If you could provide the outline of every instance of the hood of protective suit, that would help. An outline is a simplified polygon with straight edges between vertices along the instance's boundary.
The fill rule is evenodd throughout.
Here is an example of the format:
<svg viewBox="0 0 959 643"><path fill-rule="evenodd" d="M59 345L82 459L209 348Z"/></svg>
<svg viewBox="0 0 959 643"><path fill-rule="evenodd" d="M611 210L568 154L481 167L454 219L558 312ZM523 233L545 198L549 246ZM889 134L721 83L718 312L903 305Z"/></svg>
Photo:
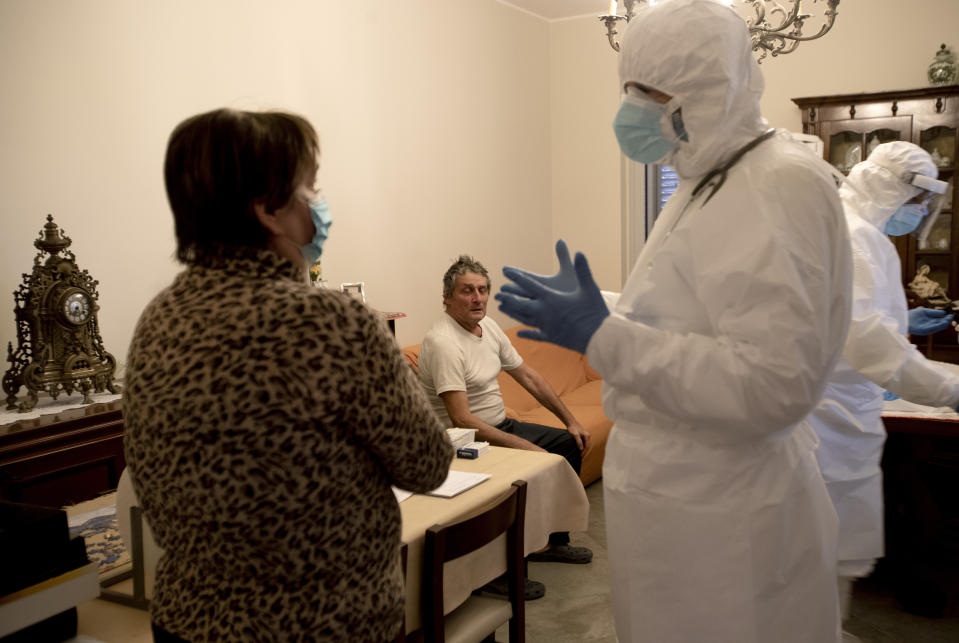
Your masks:
<svg viewBox="0 0 959 643"><path fill-rule="evenodd" d="M840 195L845 209L856 214L881 230L900 206L920 193L921 189L908 183L909 175L917 173L934 179L938 177L938 170L927 152L915 144L903 141L895 141L877 146L866 160L854 166L840 189Z"/></svg>
<svg viewBox="0 0 959 643"><path fill-rule="evenodd" d="M674 168L682 178L699 177L719 165L744 145L766 129L759 105L765 82L752 54L750 37L744 20L731 9L712 0L673 0L653 6L644 6L630 23L622 40L619 64L621 86L633 82L671 95L662 123L666 137L674 136L671 119L673 113L680 108L689 141L673 139L677 146L662 162Z"/></svg>

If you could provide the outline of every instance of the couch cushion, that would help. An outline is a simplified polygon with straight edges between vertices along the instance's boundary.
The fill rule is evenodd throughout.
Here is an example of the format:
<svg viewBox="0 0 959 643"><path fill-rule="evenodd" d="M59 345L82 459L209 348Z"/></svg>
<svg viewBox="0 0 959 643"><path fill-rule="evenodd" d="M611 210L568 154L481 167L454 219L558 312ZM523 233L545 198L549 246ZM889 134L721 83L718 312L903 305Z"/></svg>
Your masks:
<svg viewBox="0 0 959 643"><path fill-rule="evenodd" d="M561 396L576 389L587 382L584 357L573 351L548 343L518 337L518 331L528 327L518 326L504 331L509 339L528 365L542 375L557 393ZM507 398L507 392L503 390L504 398Z"/></svg>
<svg viewBox="0 0 959 643"><path fill-rule="evenodd" d="M602 379L587 382L573 391L561 396L562 401L569 406L594 405L602 406Z"/></svg>
<svg viewBox="0 0 959 643"><path fill-rule="evenodd" d="M601 380L602 376L590 365L584 354L583 359L584 369L586 373L587 380L591 381L596 380Z"/></svg>
<svg viewBox="0 0 959 643"><path fill-rule="evenodd" d="M414 371L418 371L418 357L421 345L422 344L417 344L404 347L401 350L402 354Z"/></svg>
<svg viewBox="0 0 959 643"><path fill-rule="evenodd" d="M599 389L588 384L583 391L578 390L561 398L566 405L591 436L592 449L583 460L580 475L583 484L587 485L601 477L606 442L613 423L606 417L599 402ZM533 423L560 428L564 428L563 424L551 413L542 406L522 413L507 412L509 416L520 421ZM588 399L590 395L594 396L593 403L573 403L573 399Z"/></svg>

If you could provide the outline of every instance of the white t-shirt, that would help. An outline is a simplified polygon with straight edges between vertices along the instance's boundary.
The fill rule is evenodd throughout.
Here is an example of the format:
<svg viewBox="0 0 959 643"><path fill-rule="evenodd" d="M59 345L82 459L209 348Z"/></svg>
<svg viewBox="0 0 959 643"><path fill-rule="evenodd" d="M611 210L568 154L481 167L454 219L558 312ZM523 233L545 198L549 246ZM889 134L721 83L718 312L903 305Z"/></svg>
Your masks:
<svg viewBox="0 0 959 643"><path fill-rule="evenodd" d="M479 322L483 337L478 337L466 330L448 314L444 314L428 331L422 343L418 360L418 373L436 414L446 426L453 426L440 394L450 391L466 391L470 412L493 427L505 420L506 416L497 378L501 370L512 370L520 366L523 361L497 323L487 316Z"/></svg>

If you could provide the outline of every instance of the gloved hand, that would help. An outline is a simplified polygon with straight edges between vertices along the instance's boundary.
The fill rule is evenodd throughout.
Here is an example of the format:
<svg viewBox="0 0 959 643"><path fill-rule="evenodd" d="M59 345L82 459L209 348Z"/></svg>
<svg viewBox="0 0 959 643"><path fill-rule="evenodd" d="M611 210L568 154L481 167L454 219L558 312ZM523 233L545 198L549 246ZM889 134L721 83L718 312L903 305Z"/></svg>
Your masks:
<svg viewBox="0 0 959 643"><path fill-rule="evenodd" d="M892 401L900 398L899 397L899 396L895 394L888 391L884 391L883 396L883 400L886 401Z"/></svg>
<svg viewBox="0 0 959 643"><path fill-rule="evenodd" d="M499 310L522 323L539 329L520 331L519 336L533 340L550 342L580 353L585 352L591 338L609 313L600 291L593 278L585 256L577 252L574 263L575 288L567 291L556 290L540 283L541 276L513 267L504 267L504 275L516 284L507 292L500 292L495 297L500 303ZM557 243L557 254L562 265L561 246Z"/></svg>
<svg viewBox="0 0 959 643"><path fill-rule="evenodd" d="M555 248L557 257L559 261L559 270L555 275L549 276L522 271L529 278L548 288L562 292L571 292L577 288L577 279L567 246L561 238L556 243ZM501 291L526 297L524 289L512 283L508 282L503 284Z"/></svg>
<svg viewBox="0 0 959 643"><path fill-rule="evenodd" d="M948 327L953 319L954 315L941 310L919 307L908 310L908 333L912 335L923 336L930 335L940 331Z"/></svg>

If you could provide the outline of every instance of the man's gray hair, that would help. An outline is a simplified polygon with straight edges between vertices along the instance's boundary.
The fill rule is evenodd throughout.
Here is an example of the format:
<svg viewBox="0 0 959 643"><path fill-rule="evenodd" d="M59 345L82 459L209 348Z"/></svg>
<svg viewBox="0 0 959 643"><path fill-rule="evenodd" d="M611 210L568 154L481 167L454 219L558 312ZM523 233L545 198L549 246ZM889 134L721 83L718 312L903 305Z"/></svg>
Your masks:
<svg viewBox="0 0 959 643"><path fill-rule="evenodd" d="M481 263L470 256L465 254L459 256L457 260L452 264L446 272L443 278L443 294L444 300L451 296L455 287L457 278L469 272L485 277L487 282L487 288L491 288L491 281L487 270Z"/></svg>

